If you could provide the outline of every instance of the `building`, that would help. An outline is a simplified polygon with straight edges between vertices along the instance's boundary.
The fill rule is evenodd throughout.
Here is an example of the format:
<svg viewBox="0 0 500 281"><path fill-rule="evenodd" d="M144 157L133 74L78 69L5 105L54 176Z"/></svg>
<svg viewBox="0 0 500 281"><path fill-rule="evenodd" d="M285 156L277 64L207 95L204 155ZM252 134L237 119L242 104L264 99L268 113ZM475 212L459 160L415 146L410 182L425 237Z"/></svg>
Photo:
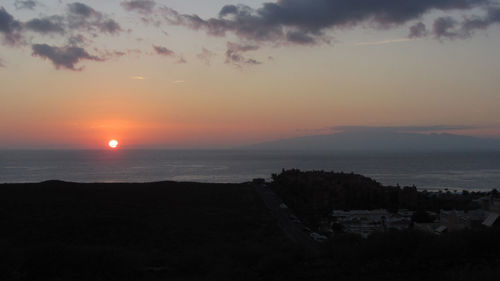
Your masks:
<svg viewBox="0 0 500 281"><path fill-rule="evenodd" d="M391 213L384 209L378 209L376 210L352 210L348 211L340 210L336 210L332 211L331 216L333 223L341 225L344 232L355 233L367 238L371 233L379 231L385 231L389 229L399 229L399 230L408 228L411 222L412 211L402 210L397 213Z"/></svg>

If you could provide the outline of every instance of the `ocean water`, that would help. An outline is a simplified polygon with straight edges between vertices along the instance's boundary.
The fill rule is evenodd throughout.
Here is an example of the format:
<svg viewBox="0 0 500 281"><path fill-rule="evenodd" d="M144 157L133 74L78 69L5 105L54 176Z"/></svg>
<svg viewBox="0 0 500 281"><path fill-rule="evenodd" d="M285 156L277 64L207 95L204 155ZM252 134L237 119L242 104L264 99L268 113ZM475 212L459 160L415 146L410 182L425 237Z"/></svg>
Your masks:
<svg viewBox="0 0 500 281"><path fill-rule="evenodd" d="M392 153L370 152L304 152L219 150L213 151L185 150L119 150L115 151L101 150L59 151L30 151L0 151L0 183L13 183L36 182L54 179L79 182L148 182L165 180L232 183L248 181L254 178L270 178L272 173L278 173L283 169L297 168L304 170L321 170L351 172L362 174L388 185L415 185L421 189L478 190L489 190L500 187L500 152L459 152L437 153Z"/></svg>

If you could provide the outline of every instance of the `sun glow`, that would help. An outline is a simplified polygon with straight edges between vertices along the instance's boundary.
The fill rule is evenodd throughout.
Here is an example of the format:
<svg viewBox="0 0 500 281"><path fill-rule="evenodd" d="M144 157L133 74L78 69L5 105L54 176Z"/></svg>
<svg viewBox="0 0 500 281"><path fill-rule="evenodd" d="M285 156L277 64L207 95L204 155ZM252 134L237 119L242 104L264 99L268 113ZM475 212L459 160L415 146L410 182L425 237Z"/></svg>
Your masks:
<svg viewBox="0 0 500 281"><path fill-rule="evenodd" d="M108 146L113 149L116 149L117 148L119 143L118 142L117 140L113 139L108 142Z"/></svg>

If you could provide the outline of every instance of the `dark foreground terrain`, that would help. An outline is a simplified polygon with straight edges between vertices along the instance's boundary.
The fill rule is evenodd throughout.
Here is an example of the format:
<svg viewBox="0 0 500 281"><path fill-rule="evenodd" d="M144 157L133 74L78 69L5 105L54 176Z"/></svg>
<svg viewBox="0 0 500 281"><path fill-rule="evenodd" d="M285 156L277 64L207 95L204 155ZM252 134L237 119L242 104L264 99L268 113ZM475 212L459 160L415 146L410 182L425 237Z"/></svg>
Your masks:
<svg viewBox="0 0 500 281"><path fill-rule="evenodd" d="M148 184L84 184L49 182L40 184L12 185L0 185L0 280L204 280L256 280L264 276L279 279L279 274L296 261L298 255L274 222L252 186L163 182Z"/></svg>
<svg viewBox="0 0 500 281"><path fill-rule="evenodd" d="M52 181L39 184L0 185L0 280L256 280L497 280L500 275L500 231L498 227L475 231L463 231L437 236L410 230L375 234L366 239L351 234L339 235L321 244L322 251L316 256L309 255L288 239L252 184L208 184L167 182L143 184L78 184Z"/></svg>

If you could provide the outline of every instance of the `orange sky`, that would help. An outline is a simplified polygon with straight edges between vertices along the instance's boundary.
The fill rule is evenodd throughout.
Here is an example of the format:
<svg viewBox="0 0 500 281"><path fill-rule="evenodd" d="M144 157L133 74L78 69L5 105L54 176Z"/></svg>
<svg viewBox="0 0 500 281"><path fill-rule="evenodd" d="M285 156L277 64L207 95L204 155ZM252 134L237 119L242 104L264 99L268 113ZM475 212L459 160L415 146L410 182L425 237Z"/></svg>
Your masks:
<svg viewBox="0 0 500 281"><path fill-rule="evenodd" d="M101 59L97 60L80 59L71 70L35 53L34 44L65 46L68 34L39 34L11 26L12 32L21 32L24 41L15 46L7 44L7 32L0 47L0 148L104 148L110 138L119 139L122 148L210 148L231 147L269 140L327 131L321 129L343 125L380 126L410 126L459 125L473 128L454 132L480 136L500 137L500 85L498 79L500 67L498 26L493 25L466 38L438 39L432 35L420 38L408 38L408 28L417 21L425 21L431 33L432 21L444 13L460 18L471 13L472 9L447 12L432 11L391 28L371 28L366 21L349 28L326 27L322 30L329 43L320 42L308 45L277 41L269 42L256 41L228 31L225 36L213 36L207 32L165 22L157 25L142 23L139 12L123 10L119 4L83 1L103 18L114 19L122 28L117 34L96 35L80 30L70 35L84 34L88 41L78 46ZM64 1L60 6L50 4L33 10L19 9L4 1L0 5L17 22L25 24L34 17L68 13L70 2ZM210 18L225 4L233 4L238 1L217 1L210 5L197 5L189 1L163 1L169 8ZM245 50L233 52L245 60L230 62L228 54L232 42ZM172 54L163 55L154 50L154 46L168 47ZM263 1L245 1L255 10ZM164 7L157 3L154 13ZM211 55L202 58L203 50ZM115 56L111 52L124 52Z"/></svg>

